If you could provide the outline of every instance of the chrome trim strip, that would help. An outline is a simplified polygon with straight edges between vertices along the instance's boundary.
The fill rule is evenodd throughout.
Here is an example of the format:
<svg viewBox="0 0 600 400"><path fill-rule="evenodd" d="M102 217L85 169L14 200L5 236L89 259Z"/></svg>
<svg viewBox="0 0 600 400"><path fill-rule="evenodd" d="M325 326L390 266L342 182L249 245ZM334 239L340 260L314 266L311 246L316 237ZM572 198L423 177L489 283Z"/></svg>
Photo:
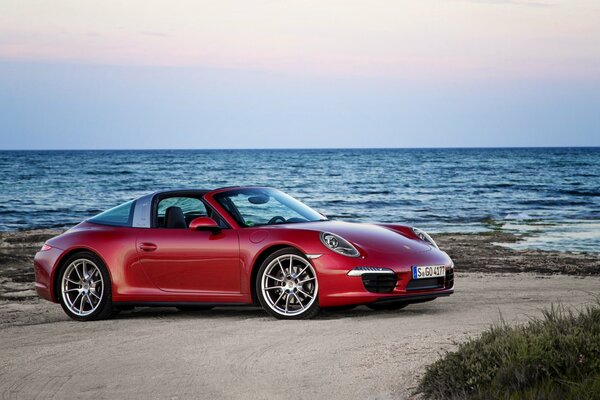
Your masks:
<svg viewBox="0 0 600 400"><path fill-rule="evenodd" d="M372 267L360 266L362 267L357 267L351 270L346 274L349 276L362 276L363 274L370 273L396 274L393 270L392 270L388 268L376 267Z"/></svg>

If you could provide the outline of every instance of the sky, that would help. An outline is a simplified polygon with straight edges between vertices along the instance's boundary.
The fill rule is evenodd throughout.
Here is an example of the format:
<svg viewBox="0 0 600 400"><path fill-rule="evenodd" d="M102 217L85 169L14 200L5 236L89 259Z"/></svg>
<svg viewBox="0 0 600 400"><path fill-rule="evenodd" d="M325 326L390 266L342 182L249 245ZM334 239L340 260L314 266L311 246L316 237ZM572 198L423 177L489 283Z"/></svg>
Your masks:
<svg viewBox="0 0 600 400"><path fill-rule="evenodd" d="M600 146L600 3L596 0L439 0L404 1L400 0L341 1L231 0L214 1L184 0L158 1L3 0L0 4L0 149L268 148Z"/></svg>

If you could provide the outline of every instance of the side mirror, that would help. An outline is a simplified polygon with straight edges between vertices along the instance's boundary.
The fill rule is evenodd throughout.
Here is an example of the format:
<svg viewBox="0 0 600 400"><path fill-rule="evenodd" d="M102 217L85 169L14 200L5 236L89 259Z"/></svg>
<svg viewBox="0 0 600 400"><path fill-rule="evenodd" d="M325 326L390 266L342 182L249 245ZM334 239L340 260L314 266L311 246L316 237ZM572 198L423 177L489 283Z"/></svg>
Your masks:
<svg viewBox="0 0 600 400"><path fill-rule="evenodd" d="M209 217L199 217L192 220L189 225L189 229L194 230L199 230L210 231L217 234L221 229L215 220Z"/></svg>

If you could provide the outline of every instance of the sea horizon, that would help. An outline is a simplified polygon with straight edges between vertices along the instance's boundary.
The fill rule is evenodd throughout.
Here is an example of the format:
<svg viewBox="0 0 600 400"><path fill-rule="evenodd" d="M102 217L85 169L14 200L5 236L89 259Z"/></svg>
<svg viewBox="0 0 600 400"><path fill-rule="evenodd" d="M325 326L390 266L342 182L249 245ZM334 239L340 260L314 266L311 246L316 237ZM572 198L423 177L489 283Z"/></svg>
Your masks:
<svg viewBox="0 0 600 400"><path fill-rule="evenodd" d="M255 150L259 151L264 150L466 150L473 149L477 150L512 149L600 149L600 145L596 146L592 146L467 146L445 147L267 147L245 148L147 148L67 148L35 149L36 148L22 149L0 149L0 152L31 152L54 151L156 151L236 151Z"/></svg>

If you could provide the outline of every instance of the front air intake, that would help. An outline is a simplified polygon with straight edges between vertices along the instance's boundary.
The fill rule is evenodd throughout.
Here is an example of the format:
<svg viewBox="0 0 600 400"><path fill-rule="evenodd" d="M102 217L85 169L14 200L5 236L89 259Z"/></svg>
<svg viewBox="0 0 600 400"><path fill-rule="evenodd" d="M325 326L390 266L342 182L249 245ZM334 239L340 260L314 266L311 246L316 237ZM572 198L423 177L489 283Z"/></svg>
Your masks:
<svg viewBox="0 0 600 400"><path fill-rule="evenodd" d="M445 288L448 289L452 288L454 285L454 268L453 268L446 270L445 284Z"/></svg>
<svg viewBox="0 0 600 400"><path fill-rule="evenodd" d="M366 273L362 275L362 279L365 289L370 292L379 293L389 293L393 291L396 286L398 280L396 274L380 273Z"/></svg>
<svg viewBox="0 0 600 400"><path fill-rule="evenodd" d="M435 289L439 289L444 287L444 277L438 277L440 278L435 278L415 279L411 280L407 285L406 290L410 291L411 290L422 290Z"/></svg>

